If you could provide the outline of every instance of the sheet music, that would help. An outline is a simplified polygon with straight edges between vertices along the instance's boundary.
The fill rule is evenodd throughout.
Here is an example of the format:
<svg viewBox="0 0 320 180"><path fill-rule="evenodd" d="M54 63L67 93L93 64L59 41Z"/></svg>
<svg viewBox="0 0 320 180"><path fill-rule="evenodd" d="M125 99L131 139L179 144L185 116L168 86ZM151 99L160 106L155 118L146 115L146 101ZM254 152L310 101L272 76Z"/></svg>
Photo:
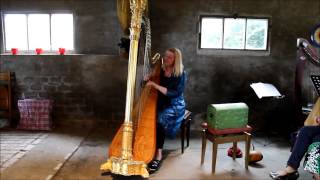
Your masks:
<svg viewBox="0 0 320 180"><path fill-rule="evenodd" d="M278 97L282 96L275 86L273 85L272 84L259 82L260 83L254 83L250 84L250 86L254 91L259 98L260 100L263 97Z"/></svg>

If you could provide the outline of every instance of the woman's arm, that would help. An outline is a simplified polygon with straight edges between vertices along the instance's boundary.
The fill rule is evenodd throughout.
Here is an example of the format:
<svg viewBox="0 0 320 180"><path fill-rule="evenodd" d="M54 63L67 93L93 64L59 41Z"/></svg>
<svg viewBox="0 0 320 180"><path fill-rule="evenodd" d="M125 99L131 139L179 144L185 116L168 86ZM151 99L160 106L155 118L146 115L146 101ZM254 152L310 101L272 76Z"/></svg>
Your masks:
<svg viewBox="0 0 320 180"><path fill-rule="evenodd" d="M166 95L167 93L167 88L157 84L154 82L150 80L147 82L147 86L151 86L159 91L163 94Z"/></svg>
<svg viewBox="0 0 320 180"><path fill-rule="evenodd" d="M168 89L168 88L155 83L153 81L149 81L148 80L147 85L151 86L156 89L160 91L163 94L169 97L173 98L178 96L182 93L183 93L185 85L185 79L186 81L185 73L183 73L183 75L179 78L178 82L175 86Z"/></svg>

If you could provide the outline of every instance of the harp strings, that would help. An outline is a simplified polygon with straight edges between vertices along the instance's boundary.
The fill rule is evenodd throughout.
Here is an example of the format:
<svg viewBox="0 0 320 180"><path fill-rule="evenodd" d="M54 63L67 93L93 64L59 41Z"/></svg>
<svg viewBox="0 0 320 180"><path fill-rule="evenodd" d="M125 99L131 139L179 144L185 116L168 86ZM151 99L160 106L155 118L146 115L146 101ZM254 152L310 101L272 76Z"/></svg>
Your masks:
<svg viewBox="0 0 320 180"><path fill-rule="evenodd" d="M142 19L142 23L141 27L142 29L140 37L139 47L138 60L136 85L135 92L136 90L135 96L133 113L132 120L134 133L136 129L137 129L139 121L140 118L147 98L150 90L150 87L145 87L145 83L144 81L145 77L149 77L152 72L152 66L150 62L151 50L151 33L150 20L145 14Z"/></svg>

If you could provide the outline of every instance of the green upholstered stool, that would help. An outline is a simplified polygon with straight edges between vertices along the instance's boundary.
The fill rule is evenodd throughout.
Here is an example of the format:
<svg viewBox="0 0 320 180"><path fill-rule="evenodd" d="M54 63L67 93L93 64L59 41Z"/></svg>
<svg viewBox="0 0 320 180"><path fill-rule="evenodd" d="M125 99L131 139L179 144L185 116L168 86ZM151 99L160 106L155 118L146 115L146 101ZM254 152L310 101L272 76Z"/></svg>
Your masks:
<svg viewBox="0 0 320 180"><path fill-rule="evenodd" d="M202 123L202 141L201 162L201 166L204 162L206 147L206 143L208 138L212 143L212 173L215 173L217 151L218 147L218 144L233 142L233 149L237 149L237 142L241 141L245 141L245 168L248 169L249 159L249 155L251 139L251 135L252 127L248 126L241 128L232 128L220 130L219 129L215 129L208 127L207 123ZM235 160L236 156L236 151L233 151L233 160Z"/></svg>
<svg viewBox="0 0 320 180"><path fill-rule="evenodd" d="M218 144L233 142L233 149L237 149L237 142L241 141L245 141L245 168L248 169L249 159L249 154L251 139L251 135L250 133L252 129L251 127L247 125L248 119L248 106L244 103L225 103L223 104L209 104L207 112L207 123L202 123L202 143L201 162L202 165L204 161L206 147L206 143L207 139L211 141L213 146L212 155L212 173L216 172L215 171L217 150ZM233 161L236 157L236 151L233 151Z"/></svg>
<svg viewBox="0 0 320 180"><path fill-rule="evenodd" d="M207 121L208 125L210 128L219 129L242 128L247 126L248 120L248 106L244 103L225 103L223 104L211 104L208 106L207 113Z"/></svg>

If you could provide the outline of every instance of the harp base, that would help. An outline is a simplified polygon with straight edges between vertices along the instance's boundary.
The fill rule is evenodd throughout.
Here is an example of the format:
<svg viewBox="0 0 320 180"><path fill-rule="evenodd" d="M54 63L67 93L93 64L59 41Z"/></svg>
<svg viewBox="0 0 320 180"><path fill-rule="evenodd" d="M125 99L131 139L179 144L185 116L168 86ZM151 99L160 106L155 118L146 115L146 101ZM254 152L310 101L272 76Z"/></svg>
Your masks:
<svg viewBox="0 0 320 180"><path fill-rule="evenodd" d="M125 176L128 176L139 175L145 178L149 178L149 174L147 170L147 166L143 161L125 160L121 158L116 157L112 157L108 159L107 162L101 165L100 170L113 173L113 174L117 174Z"/></svg>

